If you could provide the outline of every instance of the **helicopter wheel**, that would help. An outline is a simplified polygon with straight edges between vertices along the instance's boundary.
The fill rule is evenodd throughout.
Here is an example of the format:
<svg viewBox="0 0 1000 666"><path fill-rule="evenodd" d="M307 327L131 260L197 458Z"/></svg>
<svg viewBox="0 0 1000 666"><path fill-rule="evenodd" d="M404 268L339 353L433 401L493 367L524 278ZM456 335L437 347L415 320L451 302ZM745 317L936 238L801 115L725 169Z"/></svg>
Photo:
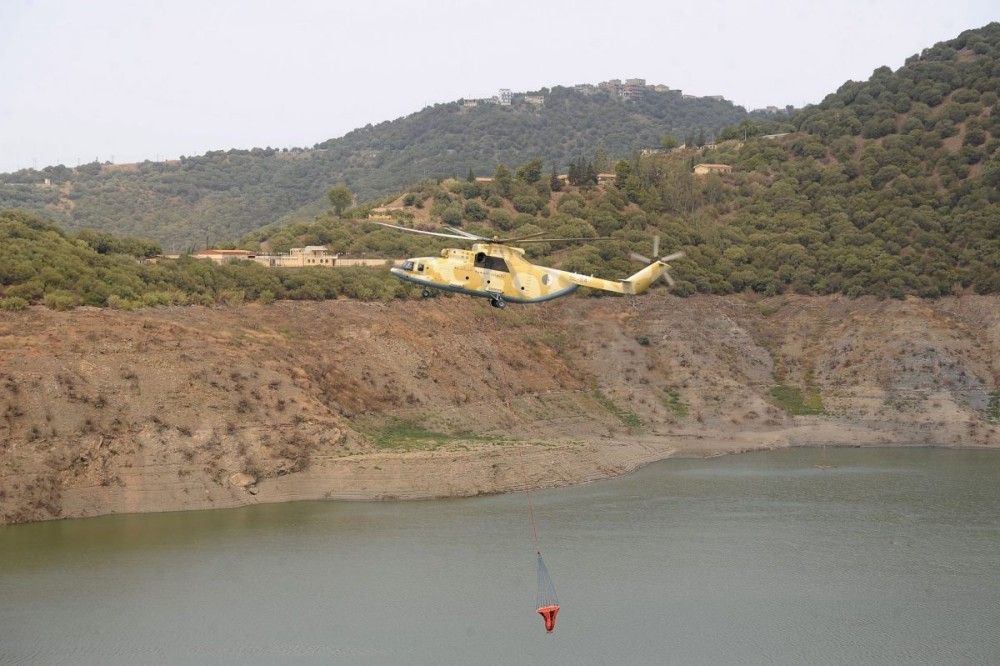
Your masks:
<svg viewBox="0 0 1000 666"><path fill-rule="evenodd" d="M501 298L493 298L489 301L492 307L500 309L504 309L507 303Z"/></svg>
<svg viewBox="0 0 1000 666"><path fill-rule="evenodd" d="M422 298L427 298L431 297L432 294L430 290L426 288L424 288L421 293Z"/></svg>

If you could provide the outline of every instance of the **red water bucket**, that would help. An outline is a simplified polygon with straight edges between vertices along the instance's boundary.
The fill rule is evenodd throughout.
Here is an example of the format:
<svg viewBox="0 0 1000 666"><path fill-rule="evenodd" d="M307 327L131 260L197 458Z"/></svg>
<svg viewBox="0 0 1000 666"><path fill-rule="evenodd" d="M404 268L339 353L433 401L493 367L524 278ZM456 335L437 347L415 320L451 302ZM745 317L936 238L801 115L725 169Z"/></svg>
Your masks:
<svg viewBox="0 0 1000 666"><path fill-rule="evenodd" d="M537 611L543 618L546 631L551 632L555 629L556 619L560 606L558 605L548 605L539 607Z"/></svg>

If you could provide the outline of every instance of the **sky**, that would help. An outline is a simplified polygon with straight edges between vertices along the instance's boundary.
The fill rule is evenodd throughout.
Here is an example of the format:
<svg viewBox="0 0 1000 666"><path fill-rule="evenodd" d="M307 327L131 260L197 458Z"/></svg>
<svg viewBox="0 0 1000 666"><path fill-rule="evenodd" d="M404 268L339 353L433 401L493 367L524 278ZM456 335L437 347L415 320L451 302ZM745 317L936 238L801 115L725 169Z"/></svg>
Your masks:
<svg viewBox="0 0 1000 666"><path fill-rule="evenodd" d="M49 0L0 0L0 171L107 160L118 163L171 158L230 148L310 146L367 124L397 118L437 102L492 95L502 87L520 91L634 76L703 96L719 94L747 108L815 103L848 79L866 79L877 66L900 67L908 56L968 29L1000 19L998 0L911 0L807 2L801 0L573 1L471 0L430 2L306 0L257 1Z"/></svg>

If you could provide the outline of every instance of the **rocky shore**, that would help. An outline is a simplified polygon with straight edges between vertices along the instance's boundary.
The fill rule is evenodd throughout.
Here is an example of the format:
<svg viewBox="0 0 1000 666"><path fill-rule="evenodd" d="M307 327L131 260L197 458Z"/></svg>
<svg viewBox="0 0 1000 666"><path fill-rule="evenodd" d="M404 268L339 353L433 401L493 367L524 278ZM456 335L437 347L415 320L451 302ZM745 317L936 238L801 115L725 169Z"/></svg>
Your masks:
<svg viewBox="0 0 1000 666"><path fill-rule="evenodd" d="M68 313L36 308L0 317L0 524L116 513L210 508L306 499L384 499L474 495L576 483L630 472L645 463L676 455L705 456L778 447L822 445L999 447L1000 443L1000 299L992 296L896 301L834 297L673 297L657 294L636 298L576 298L498 311L479 301L456 297L373 305L354 301L290 302L229 308L161 308L130 312L82 308Z"/></svg>

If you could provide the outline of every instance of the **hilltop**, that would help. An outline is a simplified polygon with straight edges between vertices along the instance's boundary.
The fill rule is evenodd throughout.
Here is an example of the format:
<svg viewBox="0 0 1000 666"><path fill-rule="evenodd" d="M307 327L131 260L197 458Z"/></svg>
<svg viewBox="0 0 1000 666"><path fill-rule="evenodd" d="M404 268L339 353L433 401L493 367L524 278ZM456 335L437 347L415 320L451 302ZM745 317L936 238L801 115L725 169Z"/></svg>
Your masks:
<svg viewBox="0 0 1000 666"><path fill-rule="evenodd" d="M470 107L462 100L431 106L402 118L367 126L306 149L260 148L211 152L174 161L118 165L93 163L73 168L58 166L0 175L0 208L19 207L46 214L68 230L88 228L154 239L173 251L234 239L297 212L318 213L327 188L345 182L361 202L388 195L424 178L440 178L468 172L490 173L499 162L517 163L538 157L562 169L568 161L601 145L610 156L624 157L632 150L657 146L663 134L710 136L748 116L744 109L720 98L685 97L679 92L649 87L631 99L621 99L615 91L582 86L576 88L556 87L513 96L510 106L482 102Z"/></svg>
<svg viewBox="0 0 1000 666"><path fill-rule="evenodd" d="M685 249L689 258L676 264L677 294L737 292L872 295L888 297L1000 292L1000 114L997 71L1000 66L1000 24L995 23L928 48L895 72L880 67L867 82L848 82L821 103L780 121L747 120L721 133L719 142L701 149L679 148L616 163L614 177L599 184L593 162L578 162L568 184L543 174L538 163L526 163L514 172L501 168L489 182L424 182L373 213L418 225L454 224L485 235L545 231L558 236L611 236L613 240L568 247L557 244L531 246L529 255L571 270L612 278L630 274L635 268L626 258L631 250L648 254L651 235L661 234L667 250ZM392 238L389 232L326 214L313 222L262 231L243 239L246 246L330 243L344 251L362 252L388 248L413 254L419 242ZM693 168L703 163L718 165L702 176Z"/></svg>

